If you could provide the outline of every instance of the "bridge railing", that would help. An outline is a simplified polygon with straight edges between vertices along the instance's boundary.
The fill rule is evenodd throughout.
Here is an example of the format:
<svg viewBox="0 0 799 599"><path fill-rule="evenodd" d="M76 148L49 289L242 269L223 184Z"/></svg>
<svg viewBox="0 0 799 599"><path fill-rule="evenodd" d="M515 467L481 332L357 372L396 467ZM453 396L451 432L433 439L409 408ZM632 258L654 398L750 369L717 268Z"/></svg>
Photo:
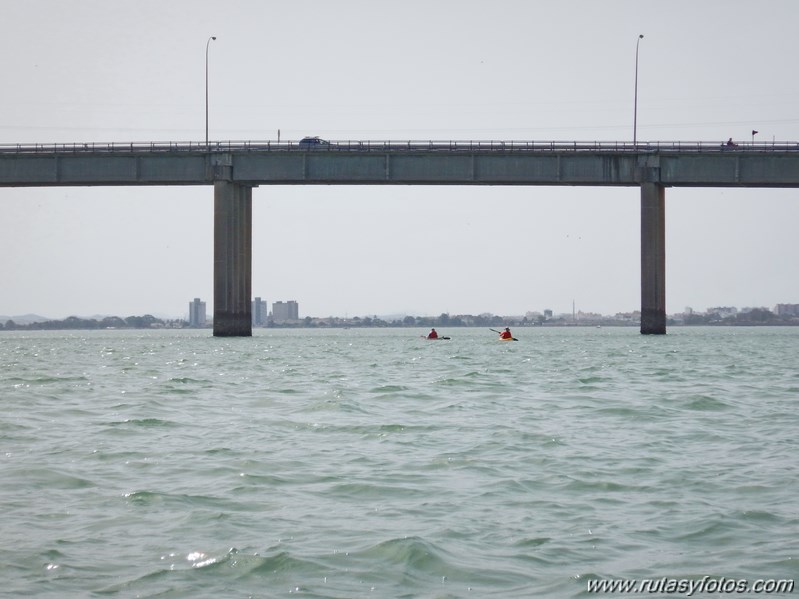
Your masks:
<svg viewBox="0 0 799 599"><path fill-rule="evenodd" d="M35 144L0 144L0 154L47 154L160 153L277 152L428 152L432 151L453 152L604 152L612 153L625 152L672 152L683 153L745 151L772 152L799 151L799 142L742 142L731 146L724 142L692 141L654 141L633 143L629 141L570 141L478 140L352 140L330 141L322 140L312 143L301 141L230 141L199 142L188 141L180 142L169 141L157 142L84 142Z"/></svg>

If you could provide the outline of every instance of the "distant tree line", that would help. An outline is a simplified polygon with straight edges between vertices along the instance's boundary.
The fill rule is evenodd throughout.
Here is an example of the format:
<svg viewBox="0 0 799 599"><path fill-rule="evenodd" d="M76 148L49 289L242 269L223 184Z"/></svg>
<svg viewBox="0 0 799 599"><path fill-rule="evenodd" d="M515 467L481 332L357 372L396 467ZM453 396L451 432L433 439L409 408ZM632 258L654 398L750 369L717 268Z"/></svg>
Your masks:
<svg viewBox="0 0 799 599"><path fill-rule="evenodd" d="M400 319L382 319L377 316L353 317L312 317L308 316L299 321L281 322L276 323L271 320L266 326L270 328L315 327L323 328L328 327L439 327L468 327L487 326L491 327L510 326L526 326L542 323L544 317L538 318L498 316L491 314L451 316L443 312L440 316L406 316Z"/></svg>
<svg viewBox="0 0 799 599"><path fill-rule="evenodd" d="M763 308L757 308L744 312L740 312L734 315L723 316L716 312L711 311L704 314L690 314L684 316L684 325L710 325L739 326L774 325L799 325L799 318L788 316L779 316L770 310Z"/></svg>
<svg viewBox="0 0 799 599"><path fill-rule="evenodd" d="M382 319L377 316L353 317L348 318L332 317L321 318L308 316L298 321L279 323L269 322L268 327L281 328L307 327L311 328L374 327L491 327L577 324L560 318L547 318L537 314L521 317L500 316L487 313L476 315L461 315L453 316L443 313L438 316L407 316L396 319ZM98 320L73 316L60 320L50 320L22 324L9 320L0 324L0 330L140 329L155 328L189 328L188 322L182 319L164 320L148 314L141 316L129 316L125 318L110 316ZM723 316L714 312L703 314L686 314L681 324L670 319L668 324L672 326L679 324L690 325L748 326L759 325L799 325L799 317L780 316L767 309L758 308L730 316ZM634 321L626 322L602 319L602 324L636 326ZM584 324L597 322L586 320Z"/></svg>
<svg viewBox="0 0 799 599"><path fill-rule="evenodd" d="M133 329L152 328L180 328L188 324L182 320L162 320L148 314L141 316L130 316L124 319L116 316L111 316L100 319L90 319L71 316L61 320L51 320L22 324L9 320L4 323L0 323L0 330L52 330L129 328Z"/></svg>
<svg viewBox="0 0 799 599"><path fill-rule="evenodd" d="M524 326L541 323L536 319L505 317L490 314L453 316L443 313L437 317L406 316L401 319L382 319L376 316L342 318L336 317L319 318L307 317L299 321L280 323L269 322L268 327L282 328L301 327L365 327L456 327L479 326L497 327L506 326ZM148 314L143 316L130 316L126 318L111 316L100 319L86 318L71 316L62 320L50 320L28 323L15 323L12 319L0 324L0 330L64 330L172 328L185 328L190 325L184 320L163 320Z"/></svg>

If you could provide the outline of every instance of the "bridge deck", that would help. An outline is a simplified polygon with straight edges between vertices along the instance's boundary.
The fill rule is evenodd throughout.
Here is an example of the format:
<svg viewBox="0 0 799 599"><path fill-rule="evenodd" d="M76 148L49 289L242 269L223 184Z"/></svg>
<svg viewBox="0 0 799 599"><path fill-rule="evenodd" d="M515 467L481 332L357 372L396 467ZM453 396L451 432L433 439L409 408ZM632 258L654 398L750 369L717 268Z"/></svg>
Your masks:
<svg viewBox="0 0 799 599"><path fill-rule="evenodd" d="M332 141L310 146L297 141L277 142L234 141L205 143L191 142L127 142L0 145L0 186L185 185L209 185L218 180L253 186L291 184L383 185L387 184L454 185L533 185L638 186L646 182L667 186L704 186L799 187L799 142L746 143L733 147L714 142L621 142L461 141L367 141Z"/></svg>

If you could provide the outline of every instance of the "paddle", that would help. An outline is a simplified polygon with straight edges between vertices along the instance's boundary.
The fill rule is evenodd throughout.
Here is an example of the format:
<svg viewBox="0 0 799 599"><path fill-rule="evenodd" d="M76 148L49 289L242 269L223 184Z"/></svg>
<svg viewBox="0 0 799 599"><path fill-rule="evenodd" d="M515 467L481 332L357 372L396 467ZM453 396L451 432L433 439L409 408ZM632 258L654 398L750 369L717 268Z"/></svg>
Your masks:
<svg viewBox="0 0 799 599"><path fill-rule="evenodd" d="M488 329L496 333L501 334L501 331L498 331L492 328L490 328ZM514 337L512 337L510 338L514 341L518 341L518 339Z"/></svg>

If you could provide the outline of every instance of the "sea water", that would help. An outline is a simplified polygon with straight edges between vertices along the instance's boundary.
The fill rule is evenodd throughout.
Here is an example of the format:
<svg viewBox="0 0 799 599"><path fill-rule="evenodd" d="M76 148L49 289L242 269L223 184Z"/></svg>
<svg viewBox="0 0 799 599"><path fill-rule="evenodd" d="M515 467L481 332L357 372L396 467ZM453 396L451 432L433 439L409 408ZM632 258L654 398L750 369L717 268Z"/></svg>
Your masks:
<svg viewBox="0 0 799 599"><path fill-rule="evenodd" d="M213 338L209 330L0 332L0 578L1 597L326 597L589 597L589 581L628 579L796 579L799 575L799 520L797 464L799 457L799 328L672 328L666 336L641 336L636 328L534 328L514 328L518 342L499 342L489 329L441 329L452 340L425 341L421 329L255 330L252 338Z"/></svg>

